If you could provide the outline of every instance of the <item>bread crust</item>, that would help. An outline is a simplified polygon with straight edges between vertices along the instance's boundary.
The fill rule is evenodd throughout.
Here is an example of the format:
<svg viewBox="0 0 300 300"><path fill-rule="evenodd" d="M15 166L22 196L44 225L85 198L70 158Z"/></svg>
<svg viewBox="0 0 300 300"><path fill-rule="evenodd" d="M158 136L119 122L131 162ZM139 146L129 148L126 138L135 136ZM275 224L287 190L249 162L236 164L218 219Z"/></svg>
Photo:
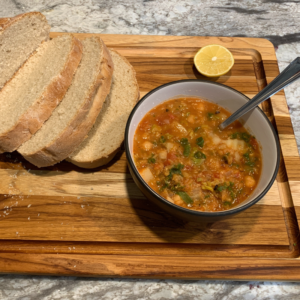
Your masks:
<svg viewBox="0 0 300 300"><path fill-rule="evenodd" d="M0 18L0 32L2 32L4 27L10 22L12 18Z"/></svg>
<svg viewBox="0 0 300 300"><path fill-rule="evenodd" d="M40 17L45 23L46 26L47 24L47 31L48 33L44 40L41 41L41 44L49 40L50 38L50 34L49 36L50 30L50 25L49 25L45 16L39 12L31 12L29 13L25 13L9 18L1 18L0 21L0 38L3 33L4 33L6 29L13 25L15 23L26 17L30 16L31 17L35 15ZM34 53L36 51L32 51L28 56L24 62L19 67L15 72L11 78L10 78L0 86L0 90L14 78L18 71Z"/></svg>
<svg viewBox="0 0 300 300"><path fill-rule="evenodd" d="M25 17L37 15L48 25L49 31L50 33L50 26L48 23L46 18L42 13L38 12L30 12L28 13L23 13L10 18L1 18L0 21L0 34L7 28L11 26L13 23L17 22L23 18ZM48 38L47 41L49 38L48 36Z"/></svg>
<svg viewBox="0 0 300 300"><path fill-rule="evenodd" d="M63 160L71 154L74 150L82 142L93 125L101 109L106 97L110 90L113 68L113 63L110 55L104 43L99 37L95 37L102 45L102 52L99 72L92 85L89 91L89 95L86 97L84 105L78 110L77 114L57 139L35 153L25 154L21 153L25 159L37 166L40 167L50 166Z"/></svg>
<svg viewBox="0 0 300 300"><path fill-rule="evenodd" d="M92 161L81 161L72 159L72 157L68 157L66 160L70 162L75 165L80 166L78 167L90 169L99 167L104 165L110 162L119 151L121 147L124 140L124 137L118 141L117 145L120 145L112 151L108 153L106 153L97 159ZM133 76L135 80L136 92L135 99L136 97L136 104L138 101L140 96L138 84L136 78L136 73L134 69L127 59L121 55L116 51L112 49L108 49L111 51L117 53L132 70L134 76Z"/></svg>
<svg viewBox="0 0 300 300"><path fill-rule="evenodd" d="M102 157L94 161L89 162L89 161L78 162L74 160L72 160L69 156L66 160L71 163L82 168L91 169L95 168L108 164L115 156L120 150L122 143L119 147L107 156Z"/></svg>
<svg viewBox="0 0 300 300"><path fill-rule="evenodd" d="M13 151L20 147L23 143L30 139L33 134L42 127L43 123L48 119L53 111L63 98L71 83L75 72L80 62L82 55L82 43L72 35L70 35L72 39L72 43L68 57L62 70L50 83L39 98L35 102L19 119L16 125L8 131L0 135L0 153ZM26 62L15 74L15 76L26 66ZM1 91L5 90L6 86Z"/></svg>

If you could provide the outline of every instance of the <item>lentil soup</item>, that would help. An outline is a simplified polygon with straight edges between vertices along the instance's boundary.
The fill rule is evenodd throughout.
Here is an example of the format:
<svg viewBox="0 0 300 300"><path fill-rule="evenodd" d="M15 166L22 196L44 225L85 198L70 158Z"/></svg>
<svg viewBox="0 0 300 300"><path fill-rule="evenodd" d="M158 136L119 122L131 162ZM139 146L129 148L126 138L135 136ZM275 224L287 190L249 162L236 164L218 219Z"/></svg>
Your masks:
<svg viewBox="0 0 300 300"><path fill-rule="evenodd" d="M254 136L245 129L238 120L221 132L217 126L228 118L230 113L216 104L194 97L182 97L175 99L169 100L157 106L147 113L139 124L134 135L133 153L134 161L139 172L143 178L152 189L170 202L188 209L210 212L227 210L237 205L247 199L257 185L261 172L262 164L260 148Z"/></svg>

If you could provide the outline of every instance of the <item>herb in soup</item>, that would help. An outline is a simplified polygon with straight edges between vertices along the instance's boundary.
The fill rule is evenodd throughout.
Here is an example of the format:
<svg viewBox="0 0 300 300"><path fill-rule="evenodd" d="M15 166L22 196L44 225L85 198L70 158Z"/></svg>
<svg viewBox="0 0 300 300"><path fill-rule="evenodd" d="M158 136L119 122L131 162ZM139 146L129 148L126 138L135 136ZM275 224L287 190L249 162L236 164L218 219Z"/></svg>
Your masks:
<svg viewBox="0 0 300 300"><path fill-rule="evenodd" d="M143 178L153 190L169 201L177 205L194 210L203 211L220 211L227 210L246 200L256 187L260 177L262 165L260 149L256 139L237 121L232 124L222 131L219 130L219 124L229 117L230 113L218 105L194 97L188 98L184 97L167 101L157 106L147 113L138 126L134 138L134 159L137 168Z"/></svg>

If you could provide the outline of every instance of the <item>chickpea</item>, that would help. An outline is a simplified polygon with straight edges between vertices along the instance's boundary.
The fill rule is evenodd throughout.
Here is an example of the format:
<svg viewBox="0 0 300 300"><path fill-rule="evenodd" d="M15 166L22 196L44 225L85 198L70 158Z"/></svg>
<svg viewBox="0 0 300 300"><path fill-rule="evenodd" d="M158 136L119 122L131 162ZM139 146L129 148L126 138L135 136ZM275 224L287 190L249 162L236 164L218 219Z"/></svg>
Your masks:
<svg viewBox="0 0 300 300"><path fill-rule="evenodd" d="M173 198L174 203L177 205L183 205L184 203L180 196L179 195L175 195Z"/></svg>
<svg viewBox="0 0 300 300"><path fill-rule="evenodd" d="M144 133L142 136L142 138L146 140L147 139L149 138L149 134L148 133Z"/></svg>
<svg viewBox="0 0 300 300"><path fill-rule="evenodd" d="M194 124L195 120L195 116L193 115L189 115L187 119L188 122L192 124Z"/></svg>
<svg viewBox="0 0 300 300"><path fill-rule="evenodd" d="M225 154L225 151L223 150L218 150L217 154L218 152L218 156L219 154L221 156Z"/></svg>
<svg viewBox="0 0 300 300"><path fill-rule="evenodd" d="M166 176L168 176L170 173L168 169L164 169L163 174Z"/></svg>
<svg viewBox="0 0 300 300"><path fill-rule="evenodd" d="M151 142L147 141L146 141L141 145L142 149L143 149L147 151L151 150L153 146L153 144Z"/></svg>
<svg viewBox="0 0 300 300"><path fill-rule="evenodd" d="M184 180L183 179L180 175L174 174L173 177L173 181L178 182L176 183L180 183Z"/></svg>
<svg viewBox="0 0 300 300"><path fill-rule="evenodd" d="M162 159L166 159L167 157L167 150L160 150L158 154L159 158Z"/></svg>
<svg viewBox="0 0 300 300"><path fill-rule="evenodd" d="M197 109L200 111L204 111L205 109L205 104L201 102L197 104Z"/></svg>
<svg viewBox="0 0 300 300"><path fill-rule="evenodd" d="M249 176L245 176L244 180L245 182L246 187L249 187L250 188L255 186L256 182L253 177Z"/></svg>
<svg viewBox="0 0 300 300"><path fill-rule="evenodd" d="M191 174L185 171L182 171L182 174L184 178L190 178L191 176Z"/></svg>
<svg viewBox="0 0 300 300"><path fill-rule="evenodd" d="M174 202L168 195L166 198L169 202L174 203Z"/></svg>

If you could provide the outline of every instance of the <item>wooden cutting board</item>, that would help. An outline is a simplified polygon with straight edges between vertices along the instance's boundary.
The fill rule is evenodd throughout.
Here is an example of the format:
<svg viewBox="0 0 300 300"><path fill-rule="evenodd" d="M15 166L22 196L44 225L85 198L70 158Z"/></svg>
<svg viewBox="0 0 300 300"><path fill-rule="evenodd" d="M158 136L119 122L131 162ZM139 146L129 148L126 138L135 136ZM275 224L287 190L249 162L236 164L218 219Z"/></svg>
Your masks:
<svg viewBox="0 0 300 300"><path fill-rule="evenodd" d="M263 104L262 108L277 128L283 155L277 180L264 198L255 205L244 212L226 220L208 224L187 223L173 218L151 204L139 191L128 172L125 155L122 150L106 167L90 170L79 169L66 161L52 167L39 169L28 163L16 153L0 155L0 272L7 273L90 276L201 279L300 280L299 231L296 214L300 217L300 162L294 134L284 93L280 92ZM267 40L255 38L146 36L118 35L100 35L107 45L127 57L136 70L141 96L162 84L181 79L207 79L200 75L193 66L193 57L200 47L210 44L220 44L230 49L236 61L230 73L218 78L210 79L232 87L251 98L279 73L273 45ZM80 40L94 34L75 34ZM62 33L51 33L52 38Z"/></svg>

